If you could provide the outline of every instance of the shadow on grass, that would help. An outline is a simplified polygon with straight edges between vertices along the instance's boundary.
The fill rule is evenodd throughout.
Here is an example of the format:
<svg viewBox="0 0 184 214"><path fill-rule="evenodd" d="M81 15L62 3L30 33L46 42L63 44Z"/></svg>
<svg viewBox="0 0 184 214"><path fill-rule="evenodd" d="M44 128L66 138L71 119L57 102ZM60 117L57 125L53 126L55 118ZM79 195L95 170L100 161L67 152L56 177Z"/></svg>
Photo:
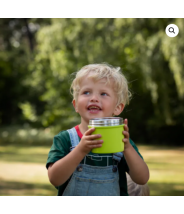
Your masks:
<svg viewBox="0 0 184 214"><path fill-rule="evenodd" d="M57 189L50 184L36 184L30 183L16 182L0 180L0 195L3 196L56 196L57 194ZM184 184L182 183L175 183L177 184L169 183L149 183L150 191L150 195L153 196L184 196Z"/></svg>
<svg viewBox="0 0 184 214"><path fill-rule="evenodd" d="M3 196L56 196L57 194L57 189L53 186L50 184L38 184L18 182L8 181L0 180L0 195Z"/></svg>
<svg viewBox="0 0 184 214"><path fill-rule="evenodd" d="M148 183L150 190L150 195L153 196L184 196L184 183L156 183L150 182L152 183Z"/></svg>

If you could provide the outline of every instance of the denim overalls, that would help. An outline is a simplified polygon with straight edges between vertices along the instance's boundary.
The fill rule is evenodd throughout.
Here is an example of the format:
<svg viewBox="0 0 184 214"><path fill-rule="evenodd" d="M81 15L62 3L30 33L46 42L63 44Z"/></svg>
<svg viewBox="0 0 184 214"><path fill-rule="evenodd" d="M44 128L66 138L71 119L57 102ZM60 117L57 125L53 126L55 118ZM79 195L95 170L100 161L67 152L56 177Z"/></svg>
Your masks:
<svg viewBox="0 0 184 214"><path fill-rule="evenodd" d="M108 159L112 157L114 163L114 161L119 162L123 156L123 152L119 152L112 155L105 156L107 157L107 166L103 167L96 166L92 166L85 164L86 160L86 156L85 156L84 160L84 164L79 164L75 171L74 171L72 176L66 188L63 193L63 196L120 196L119 179L119 175L117 165L113 164L113 166L108 164ZM77 146L79 142L78 135L75 128L74 128L67 130L69 134L72 146L71 149L72 150ZM93 159L95 156L90 155L88 154L87 156Z"/></svg>

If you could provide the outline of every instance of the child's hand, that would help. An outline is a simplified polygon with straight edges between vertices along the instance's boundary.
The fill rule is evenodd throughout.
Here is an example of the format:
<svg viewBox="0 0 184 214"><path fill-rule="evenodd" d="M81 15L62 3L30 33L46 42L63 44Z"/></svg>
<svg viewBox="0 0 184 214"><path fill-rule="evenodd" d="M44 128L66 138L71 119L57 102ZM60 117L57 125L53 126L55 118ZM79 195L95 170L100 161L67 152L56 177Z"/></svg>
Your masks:
<svg viewBox="0 0 184 214"><path fill-rule="evenodd" d="M101 137L101 135L99 134L95 135L91 135L93 131L94 133L95 128L90 128L92 129L87 130L84 134L79 144L78 145L83 153L87 154L92 150L90 149L97 148L98 148L102 146L103 140L95 140Z"/></svg>
<svg viewBox="0 0 184 214"><path fill-rule="evenodd" d="M125 119L124 122L125 126L124 124L124 131L122 132L124 136L124 139L122 140L124 143L124 151L126 149L131 145L129 141L129 132L128 123L128 119Z"/></svg>

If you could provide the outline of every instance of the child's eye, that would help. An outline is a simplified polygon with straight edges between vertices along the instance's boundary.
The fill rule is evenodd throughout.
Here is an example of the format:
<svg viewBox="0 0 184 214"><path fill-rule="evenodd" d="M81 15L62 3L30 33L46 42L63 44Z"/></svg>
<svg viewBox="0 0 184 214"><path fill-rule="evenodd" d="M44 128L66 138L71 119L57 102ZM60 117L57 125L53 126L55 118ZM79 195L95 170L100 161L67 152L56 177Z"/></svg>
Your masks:
<svg viewBox="0 0 184 214"><path fill-rule="evenodd" d="M88 95L89 93L89 91L86 91L82 93Z"/></svg>
<svg viewBox="0 0 184 214"><path fill-rule="evenodd" d="M107 96L107 93L101 93L102 96Z"/></svg>

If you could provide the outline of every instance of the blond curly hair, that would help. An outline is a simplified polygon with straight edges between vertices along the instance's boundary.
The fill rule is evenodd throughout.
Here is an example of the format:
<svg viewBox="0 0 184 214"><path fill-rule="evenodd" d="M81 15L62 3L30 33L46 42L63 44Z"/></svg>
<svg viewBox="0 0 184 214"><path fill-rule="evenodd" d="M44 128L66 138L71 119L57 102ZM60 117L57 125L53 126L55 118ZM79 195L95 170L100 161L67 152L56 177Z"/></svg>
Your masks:
<svg viewBox="0 0 184 214"><path fill-rule="evenodd" d="M77 72L76 72L72 74L76 76L75 77L71 85L70 90L74 100L77 100L80 89L80 83L82 79L83 78L87 76L95 81L97 81L105 78L108 85L112 79L114 83L114 89L117 95L118 100L117 102L117 106L121 103L125 104L123 105L129 104L130 99L131 97L131 93L128 89L128 84L127 80L123 74L122 75L121 68L119 67L114 67L106 63L102 63L100 64L90 64L83 67Z"/></svg>

